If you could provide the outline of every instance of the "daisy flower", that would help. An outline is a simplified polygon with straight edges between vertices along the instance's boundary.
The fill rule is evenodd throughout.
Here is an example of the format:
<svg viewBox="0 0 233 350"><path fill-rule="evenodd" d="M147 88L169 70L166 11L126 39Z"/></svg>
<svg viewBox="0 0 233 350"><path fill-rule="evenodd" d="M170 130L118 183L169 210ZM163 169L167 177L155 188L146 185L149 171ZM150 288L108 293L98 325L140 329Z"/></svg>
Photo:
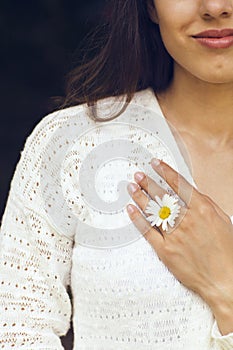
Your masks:
<svg viewBox="0 0 233 350"><path fill-rule="evenodd" d="M164 194L163 198L161 199L157 196L155 196L155 201L156 199L157 203L153 200L150 200L145 210L145 213L150 214L152 214L146 218L151 222L151 226L157 225L155 226L159 227L162 223L162 229L165 231L169 230L168 229L168 224L172 227L173 227L175 223L175 219L179 216L181 206L177 204L178 199L174 198L174 197L167 194Z"/></svg>

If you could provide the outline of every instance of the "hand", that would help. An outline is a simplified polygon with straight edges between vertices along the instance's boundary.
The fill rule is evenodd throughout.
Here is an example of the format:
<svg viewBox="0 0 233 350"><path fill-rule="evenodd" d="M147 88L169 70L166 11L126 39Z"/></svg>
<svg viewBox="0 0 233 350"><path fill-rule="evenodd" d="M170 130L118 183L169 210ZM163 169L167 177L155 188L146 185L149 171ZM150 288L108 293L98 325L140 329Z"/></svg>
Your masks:
<svg viewBox="0 0 233 350"><path fill-rule="evenodd" d="M212 309L222 333L228 333L233 331L233 226L230 219L217 204L207 196L199 192L192 186L178 173L165 163L161 161L157 165L151 162L153 168L159 175L165 179L168 184L179 196L185 204L181 211L179 218L176 219L176 225L170 234L162 230L155 229L137 207L131 204L127 207L130 218L138 229L150 243L157 253L159 257L177 279L187 287L200 295ZM145 210L149 200L157 195L161 197L166 192L160 187L149 177L144 174L144 178L140 180L135 176L135 180L140 186L134 184L136 191L132 192L128 186L129 192L133 199L142 211ZM134 209L133 213L129 211L130 207Z"/></svg>

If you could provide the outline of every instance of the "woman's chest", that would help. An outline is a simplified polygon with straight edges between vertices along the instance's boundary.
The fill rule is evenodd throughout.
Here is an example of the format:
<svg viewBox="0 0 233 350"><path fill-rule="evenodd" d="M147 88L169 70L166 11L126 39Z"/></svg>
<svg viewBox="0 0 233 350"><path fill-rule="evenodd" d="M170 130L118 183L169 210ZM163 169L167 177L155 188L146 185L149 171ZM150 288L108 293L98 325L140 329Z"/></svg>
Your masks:
<svg viewBox="0 0 233 350"><path fill-rule="evenodd" d="M188 144L188 150L191 162L191 173L198 190L202 193L210 197L224 212L230 216L233 216L233 200L232 202L233 194L233 150L226 152L227 151L214 150L208 147L204 148L202 143L193 145L195 144Z"/></svg>

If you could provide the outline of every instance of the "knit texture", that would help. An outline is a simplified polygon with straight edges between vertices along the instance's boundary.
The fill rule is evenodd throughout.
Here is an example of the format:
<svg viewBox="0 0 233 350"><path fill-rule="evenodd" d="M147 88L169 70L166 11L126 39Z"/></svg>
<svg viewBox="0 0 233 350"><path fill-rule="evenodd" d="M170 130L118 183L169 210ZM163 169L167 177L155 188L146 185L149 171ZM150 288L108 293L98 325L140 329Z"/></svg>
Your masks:
<svg viewBox="0 0 233 350"><path fill-rule="evenodd" d="M72 316L75 336L74 350L208 350L233 349L233 334L222 336L208 306L198 295L184 287L168 270L160 260L152 247L131 222L126 211L126 205L134 202L127 193L126 186L129 181L134 181L134 172L143 171L153 178L171 194L176 195L163 179L159 178L151 168L150 161L152 157L161 158L182 174L186 179L196 187L191 175L188 157L184 146L178 145L152 91L148 89L137 93L124 113L115 120L103 123L97 122L90 118L90 111L85 104L54 112L43 118L28 138L15 171L2 221L0 239L0 349L16 349L57 350L62 349L60 337L67 333ZM99 101L98 115L105 118L123 105L114 98ZM72 291L72 306L67 290L69 284Z"/></svg>

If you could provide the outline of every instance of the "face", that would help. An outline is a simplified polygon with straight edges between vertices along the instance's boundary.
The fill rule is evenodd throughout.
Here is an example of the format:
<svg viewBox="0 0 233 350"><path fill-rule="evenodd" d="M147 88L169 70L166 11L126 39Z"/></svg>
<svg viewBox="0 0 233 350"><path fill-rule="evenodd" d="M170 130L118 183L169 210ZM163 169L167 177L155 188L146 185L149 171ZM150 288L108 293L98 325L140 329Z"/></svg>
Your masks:
<svg viewBox="0 0 233 350"><path fill-rule="evenodd" d="M151 0L152 4L150 8L150 16L153 21L159 24L161 35L166 49L173 58L175 62L175 75L183 72L184 74L195 77L204 81L212 83L233 83L233 0Z"/></svg>

